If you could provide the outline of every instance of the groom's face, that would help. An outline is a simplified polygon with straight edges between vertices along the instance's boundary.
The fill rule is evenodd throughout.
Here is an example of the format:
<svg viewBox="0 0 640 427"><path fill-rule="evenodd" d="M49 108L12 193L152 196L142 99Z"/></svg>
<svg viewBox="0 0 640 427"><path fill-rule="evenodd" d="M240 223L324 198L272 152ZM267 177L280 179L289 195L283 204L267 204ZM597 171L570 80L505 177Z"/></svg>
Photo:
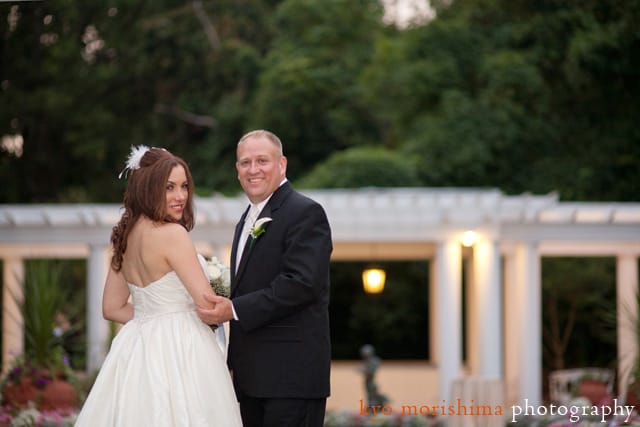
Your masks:
<svg viewBox="0 0 640 427"><path fill-rule="evenodd" d="M258 203L264 200L272 194L278 187L286 175L286 158L279 152L274 143L264 136L256 136L248 138L238 145L236 166L238 173L238 178L244 191L252 203Z"/></svg>

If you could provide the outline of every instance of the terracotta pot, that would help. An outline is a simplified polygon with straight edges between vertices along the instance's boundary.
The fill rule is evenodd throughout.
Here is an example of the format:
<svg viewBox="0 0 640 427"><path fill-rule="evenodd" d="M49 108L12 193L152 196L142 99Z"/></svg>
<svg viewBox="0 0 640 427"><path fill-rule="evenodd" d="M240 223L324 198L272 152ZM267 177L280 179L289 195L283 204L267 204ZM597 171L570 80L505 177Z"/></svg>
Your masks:
<svg viewBox="0 0 640 427"><path fill-rule="evenodd" d="M3 399L3 403L13 406L19 407L26 406L29 401L35 402L36 400L38 390L31 382L29 378L22 378L20 384L7 384L2 391Z"/></svg>
<svg viewBox="0 0 640 427"><path fill-rule="evenodd" d="M627 391L626 400L626 404L632 406L636 408L640 407L640 401L638 393L640 386L637 381L633 381L628 387Z"/></svg>
<svg viewBox="0 0 640 427"><path fill-rule="evenodd" d="M41 410L66 409L73 409L77 407L78 401L78 395L76 390L72 384L62 379L55 379L49 383L41 390L38 403L38 408Z"/></svg>
<svg viewBox="0 0 640 427"><path fill-rule="evenodd" d="M29 379L23 378L20 384L7 384L2 392L3 399L3 403L15 407L25 407L30 402L34 402L38 410L73 409L77 408L78 402L78 394L73 385L66 381L61 379L56 379L50 382L43 388L39 388L34 386Z"/></svg>
<svg viewBox="0 0 640 427"><path fill-rule="evenodd" d="M597 380L589 379L584 379L580 384L578 390L578 395L588 398L592 404L596 404L606 399L608 395L607 384L603 382Z"/></svg>

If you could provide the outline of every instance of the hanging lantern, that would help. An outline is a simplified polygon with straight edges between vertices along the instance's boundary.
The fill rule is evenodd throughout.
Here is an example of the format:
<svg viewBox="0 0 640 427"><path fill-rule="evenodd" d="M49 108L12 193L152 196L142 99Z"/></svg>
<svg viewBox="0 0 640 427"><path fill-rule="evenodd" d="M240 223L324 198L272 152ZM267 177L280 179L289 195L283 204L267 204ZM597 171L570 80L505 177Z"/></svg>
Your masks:
<svg viewBox="0 0 640 427"><path fill-rule="evenodd" d="M377 294L382 292L384 288L385 284L386 277L386 273L384 269L378 267L366 268L368 269L363 270L362 276L363 280L363 286L366 293L373 294Z"/></svg>

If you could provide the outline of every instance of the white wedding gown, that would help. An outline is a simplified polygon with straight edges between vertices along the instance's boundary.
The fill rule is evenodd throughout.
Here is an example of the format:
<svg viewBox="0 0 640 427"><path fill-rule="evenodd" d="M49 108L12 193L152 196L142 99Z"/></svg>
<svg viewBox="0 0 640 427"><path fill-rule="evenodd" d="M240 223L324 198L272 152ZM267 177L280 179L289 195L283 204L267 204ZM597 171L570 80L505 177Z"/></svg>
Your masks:
<svg viewBox="0 0 640 427"><path fill-rule="evenodd" d="M126 427L175 427L218 426L223 427L242 426L238 405L226 363L213 331L198 318L193 300L175 273L171 272L143 288L129 284L134 310L134 318L123 326L116 336L92 388L78 416L75 427Z"/></svg>

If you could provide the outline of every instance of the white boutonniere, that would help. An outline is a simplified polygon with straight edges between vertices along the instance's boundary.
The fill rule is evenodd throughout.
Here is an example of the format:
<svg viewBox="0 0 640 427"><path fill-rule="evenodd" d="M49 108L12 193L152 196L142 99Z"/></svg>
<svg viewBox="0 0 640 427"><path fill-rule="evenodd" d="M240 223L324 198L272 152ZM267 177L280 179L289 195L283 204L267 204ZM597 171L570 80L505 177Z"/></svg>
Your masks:
<svg viewBox="0 0 640 427"><path fill-rule="evenodd" d="M223 296L228 298L230 295L230 268L218 260L216 256L206 260L207 271L210 284L216 295Z"/></svg>
<svg viewBox="0 0 640 427"><path fill-rule="evenodd" d="M251 229L250 234L252 240L255 240L266 231L266 224L273 220L269 217L262 217L264 218L260 218L256 221Z"/></svg>

